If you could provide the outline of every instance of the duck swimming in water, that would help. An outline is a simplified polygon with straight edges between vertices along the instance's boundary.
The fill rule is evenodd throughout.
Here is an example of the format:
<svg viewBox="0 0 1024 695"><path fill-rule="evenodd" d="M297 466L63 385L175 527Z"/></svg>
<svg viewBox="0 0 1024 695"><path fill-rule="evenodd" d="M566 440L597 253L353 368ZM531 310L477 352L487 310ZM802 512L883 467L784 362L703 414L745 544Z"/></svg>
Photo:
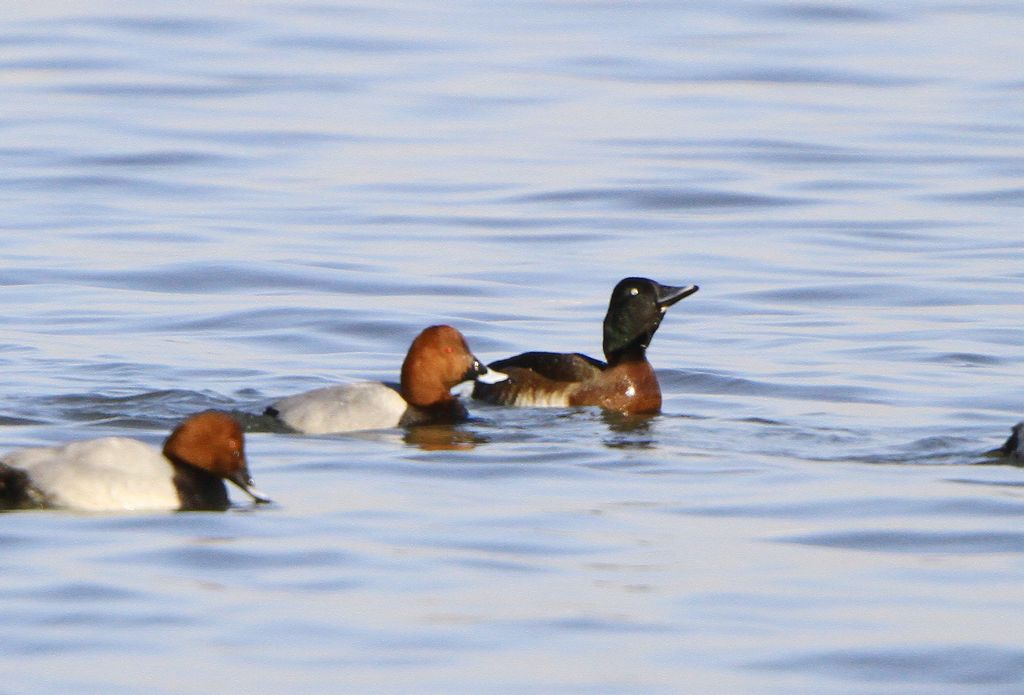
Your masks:
<svg viewBox="0 0 1024 695"><path fill-rule="evenodd" d="M0 457L0 507L11 509L36 508L57 508L81 511L205 510L225 510L231 505L224 481L230 481L259 503L270 501L253 488L244 452L243 429L232 416L218 411L205 411L188 418L171 433L160 450L138 440L122 437L110 437L74 442L60 446L19 449Z"/></svg>
<svg viewBox="0 0 1024 695"><path fill-rule="evenodd" d="M987 453L993 456L999 456L1003 458L1010 459L1015 463L1024 465L1024 421L1021 421L1012 427L1010 436L1002 446Z"/></svg>
<svg viewBox="0 0 1024 695"><path fill-rule="evenodd" d="M462 334L450 325L436 325L424 329L412 342L401 369L401 381L397 388L381 382L365 382L325 387L281 399L266 409L265 414L273 417L299 433L326 434L427 424L447 424L465 420L468 416L465 406L450 390L464 381L490 382L506 379L505 375L482 364L470 351Z"/></svg>
<svg viewBox="0 0 1024 695"><path fill-rule="evenodd" d="M653 368L647 360L646 351L668 308L699 290L698 286L666 286L647 278L630 277L622 280L613 289L603 326L603 347L606 363L579 353L528 352L491 363L489 367L507 374L508 380L493 384L475 383L472 398L495 404L515 406L596 406L625 413L659 413L662 403L661 390Z"/></svg>

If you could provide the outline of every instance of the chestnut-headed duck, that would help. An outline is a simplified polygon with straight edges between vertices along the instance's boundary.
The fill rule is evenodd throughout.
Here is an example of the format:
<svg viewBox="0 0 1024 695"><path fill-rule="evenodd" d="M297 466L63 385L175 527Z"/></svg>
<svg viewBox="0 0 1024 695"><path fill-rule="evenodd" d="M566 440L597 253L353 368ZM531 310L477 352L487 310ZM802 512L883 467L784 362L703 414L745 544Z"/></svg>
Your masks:
<svg viewBox="0 0 1024 695"><path fill-rule="evenodd" d="M450 390L464 381L475 380L479 383L493 383L507 378L504 374L488 368L471 353L462 334L450 325L435 325L424 329L412 342L401 369L401 380L397 390L395 386L378 382L365 382L321 388L281 399L266 409L265 414L275 417L293 430L309 434L325 434L428 424L452 423L464 420L468 417L467 409Z"/></svg>
<svg viewBox="0 0 1024 695"><path fill-rule="evenodd" d="M232 482L260 504L270 501L253 488L245 456L243 431L237 421L225 412L207 411L188 417L166 439L162 451L138 440L122 437L110 437L74 442L61 446L29 448L14 451L0 458L0 508L59 508L84 511L226 510L230 505L224 479Z"/></svg>
<svg viewBox="0 0 1024 695"><path fill-rule="evenodd" d="M697 285L681 287L666 286L646 278L630 277L620 281L613 290L603 326L603 347L606 363L579 353L529 352L491 363L488 367L508 373L508 380L494 385L475 384L473 398L496 404L520 406L596 406L625 413L654 413L660 411L662 400L660 387L654 371L646 357L646 350L668 307L699 290Z"/></svg>

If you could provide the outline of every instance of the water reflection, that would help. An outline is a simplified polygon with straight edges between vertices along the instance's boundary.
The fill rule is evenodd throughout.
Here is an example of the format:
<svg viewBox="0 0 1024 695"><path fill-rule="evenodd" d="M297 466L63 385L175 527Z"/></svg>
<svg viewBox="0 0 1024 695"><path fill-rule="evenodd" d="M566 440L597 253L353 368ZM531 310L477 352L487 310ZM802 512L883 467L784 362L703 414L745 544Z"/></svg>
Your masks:
<svg viewBox="0 0 1024 695"><path fill-rule="evenodd" d="M489 440L473 432L457 428L450 425L421 425L406 429L402 438L405 443L427 451L451 450L460 451L466 451L474 449L477 445L485 443Z"/></svg>
<svg viewBox="0 0 1024 695"><path fill-rule="evenodd" d="M603 422L608 428L610 435L602 440L606 447L618 449L647 449L654 448L656 444L652 431L652 424L657 416L649 414L627 414L614 411L601 410L600 415Z"/></svg>

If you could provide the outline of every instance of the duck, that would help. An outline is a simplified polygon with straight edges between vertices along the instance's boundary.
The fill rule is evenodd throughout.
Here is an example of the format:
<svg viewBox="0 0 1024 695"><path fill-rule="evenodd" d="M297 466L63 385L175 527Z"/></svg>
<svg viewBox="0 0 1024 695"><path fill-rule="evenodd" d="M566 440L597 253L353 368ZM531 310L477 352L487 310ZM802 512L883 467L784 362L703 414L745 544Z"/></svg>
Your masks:
<svg viewBox="0 0 1024 695"><path fill-rule="evenodd" d="M273 417L294 431L305 434L330 434L430 424L452 424L468 419L467 409L450 390L462 382L474 380L478 383L494 383L507 378L503 373L487 367L472 354L463 335L454 327L447 325L432 325L420 332L412 342L401 368L400 385L377 382L364 382L324 387L280 399L265 410L264 414Z"/></svg>
<svg viewBox="0 0 1024 695"><path fill-rule="evenodd" d="M478 383L474 385L473 398L496 405L545 407L594 406L627 414L659 413L663 402L660 387L653 368L647 360L646 351L668 308L699 290L698 285L678 286L663 285L649 278L627 277L618 282L612 292L603 325L603 350L606 362L579 353L527 352L491 363L488 367L508 374L508 380L494 384Z"/></svg>
<svg viewBox="0 0 1024 695"><path fill-rule="evenodd" d="M59 446L23 448L0 457L0 509L54 508L87 512L139 511L224 511L231 505L224 480L230 481L258 503L270 503L269 499L254 488L244 451L244 435L241 427L232 415L218 411L205 411L189 417L176 427L166 439L161 450L139 440L117 436L72 442Z"/></svg>
<svg viewBox="0 0 1024 695"><path fill-rule="evenodd" d="M1024 421L1021 421L1012 427L1010 436L1002 446L987 453L991 455L1011 460L1016 463L1024 465Z"/></svg>

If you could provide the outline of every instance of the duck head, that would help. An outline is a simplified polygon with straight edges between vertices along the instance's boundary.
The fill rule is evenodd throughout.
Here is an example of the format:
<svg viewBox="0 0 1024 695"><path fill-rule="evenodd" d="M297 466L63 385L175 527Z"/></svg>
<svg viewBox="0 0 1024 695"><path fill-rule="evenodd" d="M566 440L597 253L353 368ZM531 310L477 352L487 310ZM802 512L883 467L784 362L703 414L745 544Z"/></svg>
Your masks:
<svg viewBox="0 0 1024 695"><path fill-rule="evenodd" d="M613 290L603 327L603 349L609 364L615 364L623 355L633 352L644 353L668 308L684 298L698 291L699 286L693 285L679 287L663 285L647 278L631 277L620 281Z"/></svg>
<svg viewBox="0 0 1024 695"><path fill-rule="evenodd" d="M401 373L401 394L412 406L427 407L452 399L450 391L453 387L465 381L476 380L486 383L493 383L506 379L507 375L489 368L472 354L462 334L456 329L447 325L435 325L424 329L414 340L403 363Z"/></svg>
<svg viewBox="0 0 1024 695"><path fill-rule="evenodd" d="M205 411L188 418L173 431L164 444L163 452L166 457L177 464L186 464L202 470L233 483L259 504L271 501L255 489L249 472L244 450L244 433L238 422L228 414L216 411Z"/></svg>

